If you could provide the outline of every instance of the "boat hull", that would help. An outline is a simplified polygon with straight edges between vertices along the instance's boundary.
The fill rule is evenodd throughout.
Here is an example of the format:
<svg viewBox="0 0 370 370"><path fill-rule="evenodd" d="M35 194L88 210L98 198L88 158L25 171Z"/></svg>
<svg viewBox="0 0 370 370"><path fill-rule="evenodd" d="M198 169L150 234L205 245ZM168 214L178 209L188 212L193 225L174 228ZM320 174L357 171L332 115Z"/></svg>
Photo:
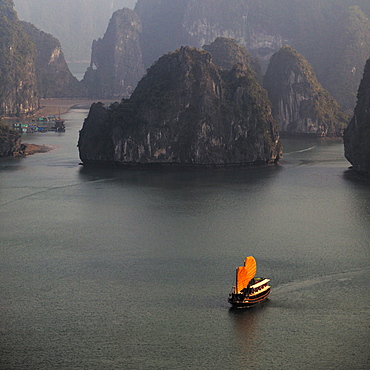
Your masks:
<svg viewBox="0 0 370 370"><path fill-rule="evenodd" d="M232 307L239 308L250 308L256 306L256 305L261 303L267 299L270 293L270 288L267 289L259 294L251 296L248 295L246 296L240 294L236 294L234 293L230 294L228 301L232 306Z"/></svg>

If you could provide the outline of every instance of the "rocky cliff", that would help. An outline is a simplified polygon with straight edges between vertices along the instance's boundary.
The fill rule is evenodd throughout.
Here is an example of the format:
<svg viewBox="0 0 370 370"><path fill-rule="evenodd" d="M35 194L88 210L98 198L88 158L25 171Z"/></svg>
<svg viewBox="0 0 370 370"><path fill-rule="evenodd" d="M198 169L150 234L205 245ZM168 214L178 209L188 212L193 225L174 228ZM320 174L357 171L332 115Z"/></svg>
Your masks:
<svg viewBox="0 0 370 370"><path fill-rule="evenodd" d="M4 157L11 156L15 153L20 151L22 146L20 137L22 136L19 133L5 125L0 122L0 157Z"/></svg>
<svg viewBox="0 0 370 370"><path fill-rule="evenodd" d="M141 37L144 64L147 67L163 54L184 45L194 46L199 48L214 41L218 37L234 38L260 60L264 71L267 67L270 57L284 45L289 44L306 57L317 73L320 82L346 110L354 109L354 99L361 76L361 69L369 55L370 45L370 30L368 25L370 14L370 2L366 0L359 0L355 2L358 7L349 8L354 4L353 0L339 0L335 1L319 0L315 1L299 0L228 0L138 0L135 9L142 22L143 30Z"/></svg>
<svg viewBox="0 0 370 370"><path fill-rule="evenodd" d="M76 78L72 75L64 58L60 42L55 37L40 30L30 23L21 22L24 29L32 42L36 45L37 55L36 64L37 86L39 96L43 98L67 98L83 96L85 95L82 86Z"/></svg>
<svg viewBox="0 0 370 370"><path fill-rule="evenodd" d="M289 46L284 46L281 50L273 55L270 61L264 80L264 86L268 92L273 108L273 114L278 122L281 132L293 134L313 134L321 136L341 136L344 128L349 118L344 114L337 103L331 96L318 82L312 68L302 55Z"/></svg>
<svg viewBox="0 0 370 370"><path fill-rule="evenodd" d="M181 49L163 56L149 69L147 74L139 83L131 97L113 105L108 109L100 104L93 105L80 133L79 144L80 157L84 164L94 163L143 164L215 165L240 165L256 163L268 163L278 161L281 151L276 123L272 116L266 92L258 85L249 69L240 64L229 71L219 72L211 59L211 55L207 52L188 47L182 47Z"/></svg>
<svg viewBox="0 0 370 370"><path fill-rule="evenodd" d="M352 164L354 169L363 173L370 174L370 58L366 64L362 80L358 90L357 99L357 103L352 120L351 121L345 131L344 136L345 157Z"/></svg>
<svg viewBox="0 0 370 370"><path fill-rule="evenodd" d="M143 75L145 71L143 63L139 38L141 30L141 22L137 15L130 9L121 9L114 13L109 23L106 33L102 39L94 40L92 47L91 63L85 74L83 81L88 90L88 95L93 98L119 98L130 95Z"/></svg>
<svg viewBox="0 0 370 370"><path fill-rule="evenodd" d="M33 43L29 39L22 27L13 8L13 2L10 0L0 0L0 104L0 115L11 116L17 116L30 113L38 108L37 86L36 79L36 49Z"/></svg>

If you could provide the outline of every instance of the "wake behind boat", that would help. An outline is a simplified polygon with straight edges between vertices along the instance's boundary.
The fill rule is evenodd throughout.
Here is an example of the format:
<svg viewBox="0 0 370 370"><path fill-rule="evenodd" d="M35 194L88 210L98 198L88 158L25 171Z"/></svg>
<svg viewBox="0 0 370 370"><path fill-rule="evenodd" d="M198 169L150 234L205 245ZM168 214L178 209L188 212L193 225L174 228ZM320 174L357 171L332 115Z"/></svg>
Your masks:
<svg viewBox="0 0 370 370"><path fill-rule="evenodd" d="M268 284L270 279L255 276L257 268L255 259L251 256L245 258L244 266L236 267L236 285L234 286L232 291L229 295L228 301L233 307L242 308L249 308L254 306L259 303L263 302L269 296L271 287Z"/></svg>

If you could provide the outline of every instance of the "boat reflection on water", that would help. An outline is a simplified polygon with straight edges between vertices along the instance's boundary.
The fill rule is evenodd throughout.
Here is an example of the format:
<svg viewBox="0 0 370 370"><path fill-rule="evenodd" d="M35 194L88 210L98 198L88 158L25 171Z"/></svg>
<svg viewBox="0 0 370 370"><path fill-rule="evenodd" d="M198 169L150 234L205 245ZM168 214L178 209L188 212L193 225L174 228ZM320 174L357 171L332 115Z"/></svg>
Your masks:
<svg viewBox="0 0 370 370"><path fill-rule="evenodd" d="M264 336L260 336L260 328L264 327L259 324L263 323L263 316L268 306L269 301L266 301L265 304L256 306L253 310L243 310L233 307L229 308L229 317L233 327L235 340L237 346L240 354L242 354L242 359L248 361L248 369L258 365L259 361L255 356L261 344L260 339Z"/></svg>

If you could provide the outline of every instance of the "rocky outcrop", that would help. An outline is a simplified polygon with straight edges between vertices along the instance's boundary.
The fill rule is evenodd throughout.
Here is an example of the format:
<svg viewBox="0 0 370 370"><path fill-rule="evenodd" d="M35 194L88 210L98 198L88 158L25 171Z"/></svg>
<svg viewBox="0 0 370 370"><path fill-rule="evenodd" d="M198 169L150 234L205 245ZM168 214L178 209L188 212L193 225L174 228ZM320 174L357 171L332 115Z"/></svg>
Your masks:
<svg viewBox="0 0 370 370"><path fill-rule="evenodd" d="M18 116L31 113L38 108L37 86L36 79L36 50L34 45L29 39L22 27L13 8L13 2L10 0L0 0L0 26L1 30L0 37L0 105L0 116Z"/></svg>
<svg viewBox="0 0 370 370"><path fill-rule="evenodd" d="M71 73L65 60L60 43L55 37L40 30L30 23L22 22L22 26L32 42L36 45L37 53L36 65L37 85L39 96L43 98L67 98L84 96L85 94L82 87L79 82Z"/></svg>
<svg viewBox="0 0 370 370"><path fill-rule="evenodd" d="M113 105L108 109L100 104L93 105L80 133L79 144L80 157L84 164L96 163L141 164L212 165L220 166L275 162L279 160L281 151L276 123L272 116L270 107L266 93L255 80L250 70L240 63L229 71L219 71L212 61L210 53L188 47L182 47L181 49L163 56L149 69L147 74L139 83L131 97Z"/></svg>
<svg viewBox="0 0 370 370"><path fill-rule="evenodd" d="M142 57L139 37L141 30L141 22L137 15L130 9L122 9L114 12L106 32L102 39L94 40L92 47L92 53L90 66L86 72L83 81L87 88L89 96L93 98L120 98L129 96L143 75L145 70L142 61Z"/></svg>
<svg viewBox="0 0 370 370"><path fill-rule="evenodd" d="M358 90L357 99L357 103L352 120L351 121L345 131L344 136L344 140L345 156L350 163L352 164L354 169L363 173L370 174L370 58L366 64L362 80Z"/></svg>
<svg viewBox="0 0 370 370"><path fill-rule="evenodd" d="M262 84L262 74L260 65L257 58L251 55L246 48L237 43L236 39L219 37L214 40L215 41L208 45L204 45L203 49L209 52L212 56L212 60L215 65L219 68L226 70L230 70L237 64L242 64L250 68L252 72L258 83Z"/></svg>
<svg viewBox="0 0 370 370"><path fill-rule="evenodd" d="M21 135L19 133L5 125L0 122L0 157L4 157L11 156L15 153L20 153L18 152L22 149L21 138L20 140Z"/></svg>
<svg viewBox="0 0 370 370"><path fill-rule="evenodd" d="M344 128L348 120L347 116L342 112L339 106L331 96L318 82L312 68L302 55L298 53L289 46L285 46L272 57L264 79L264 86L268 92L273 108L273 114L278 122L281 132L293 134L314 134L320 136L341 136Z"/></svg>

